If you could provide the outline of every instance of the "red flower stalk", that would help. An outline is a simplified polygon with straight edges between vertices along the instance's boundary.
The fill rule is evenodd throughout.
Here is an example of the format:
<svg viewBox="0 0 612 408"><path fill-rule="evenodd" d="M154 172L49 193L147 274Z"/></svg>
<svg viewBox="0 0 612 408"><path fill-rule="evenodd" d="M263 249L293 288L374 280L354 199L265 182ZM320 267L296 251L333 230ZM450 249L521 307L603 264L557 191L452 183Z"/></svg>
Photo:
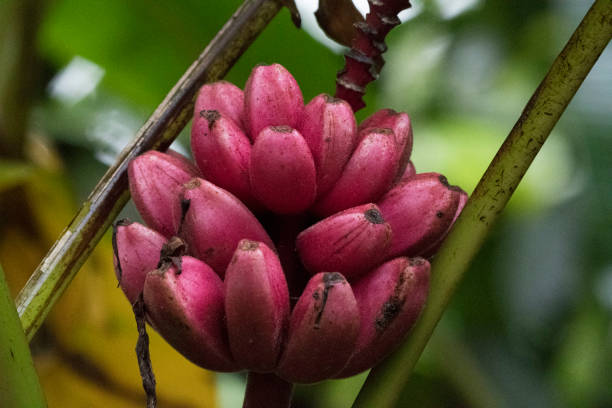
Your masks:
<svg viewBox="0 0 612 408"><path fill-rule="evenodd" d="M370 10L364 22L355 23L356 31L350 52L345 55L345 68L338 73L336 84L336 97L346 100L355 112L366 106L361 97L365 94L365 86L376 79L385 62L381 55L388 49L384 41L389 31L394 27L400 24L398 13L412 6L408 0L368 0Z"/></svg>

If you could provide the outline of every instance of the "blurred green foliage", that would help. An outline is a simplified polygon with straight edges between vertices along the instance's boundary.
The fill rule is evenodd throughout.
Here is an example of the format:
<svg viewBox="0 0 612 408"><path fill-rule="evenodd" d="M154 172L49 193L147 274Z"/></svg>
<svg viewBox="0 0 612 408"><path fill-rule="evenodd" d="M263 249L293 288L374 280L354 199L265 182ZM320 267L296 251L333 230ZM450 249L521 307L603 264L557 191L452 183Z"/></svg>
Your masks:
<svg viewBox="0 0 612 408"><path fill-rule="evenodd" d="M400 407L612 407L612 391L605 371L612 366L612 79L612 50L608 47L565 114L511 202L507 212L473 264L404 393ZM415 1L411 18L388 36L387 62L379 81L370 86L360 119L385 106L410 113L416 138L413 159L418 171L438 171L470 192L551 63L589 6L588 2L475 0ZM112 159L238 6L240 1L102 1L57 0L39 3L44 10L37 43L38 85L27 132L43 138L59 149L77 201L87 195ZM227 79L242 87L254 64L280 62L297 78L307 101L320 92L334 93L335 74L343 65L343 57L321 44L310 33L293 27L288 12L283 10L231 71ZM364 376L296 389L296 407L349 407L363 380ZM0 161L0 187L7 189L20 182L31 171L25 161ZM230 401L245 386L242 375L218 375L220 401ZM189 128L185 130L179 142L188 147ZM11 52L1 52L0 58L10 58Z"/></svg>

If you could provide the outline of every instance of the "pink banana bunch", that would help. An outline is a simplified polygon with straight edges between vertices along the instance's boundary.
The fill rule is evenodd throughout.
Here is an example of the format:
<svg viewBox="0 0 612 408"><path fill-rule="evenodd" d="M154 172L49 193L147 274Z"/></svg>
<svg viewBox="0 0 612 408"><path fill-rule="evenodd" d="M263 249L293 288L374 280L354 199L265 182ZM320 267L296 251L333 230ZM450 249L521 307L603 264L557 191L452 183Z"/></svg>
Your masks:
<svg viewBox="0 0 612 408"><path fill-rule="evenodd" d="M142 294L148 322L176 349L195 364L216 371L246 370L276 374L288 382L305 383L351 376L374 366L403 341L425 304L429 282L430 265L426 258L434 254L466 202L467 194L437 173L416 174L410 159L413 137L409 115L386 109L375 113L358 126L347 102L321 94L305 105L297 82L281 65L256 66L243 90L225 81L203 86L195 105L191 141L196 166L178 153L149 152L133 160L129 167L129 184L133 200L147 226L123 220L116 223L113 237L116 275L127 298L133 304Z"/></svg>

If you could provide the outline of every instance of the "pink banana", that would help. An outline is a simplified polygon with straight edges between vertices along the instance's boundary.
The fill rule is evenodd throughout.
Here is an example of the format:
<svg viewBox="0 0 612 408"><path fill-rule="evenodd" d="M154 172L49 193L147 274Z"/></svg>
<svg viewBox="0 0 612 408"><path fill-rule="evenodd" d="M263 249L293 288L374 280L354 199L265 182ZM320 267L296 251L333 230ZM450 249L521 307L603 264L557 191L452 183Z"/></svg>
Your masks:
<svg viewBox="0 0 612 408"><path fill-rule="evenodd" d="M246 204L251 206L256 202L252 196L249 177L249 164L251 153L251 144L249 139L235 122L216 110L201 110L198 115L194 116L191 134L191 146L195 160L202 173L203 177L220 187L228 190Z"/></svg>
<svg viewBox="0 0 612 408"><path fill-rule="evenodd" d="M352 353L359 330L359 313L356 301L350 286L340 273L319 273L311 278L299 299L292 313L287 344L276 371L280 377L290 382L305 383L317 382L335 375L343 368Z"/></svg>
<svg viewBox="0 0 612 408"><path fill-rule="evenodd" d="M140 224L123 219L115 222L113 233L113 243L115 271L120 286L130 303L133 304L143 290L146 274L156 268L160 260L160 252L166 240L164 236L155 231Z"/></svg>
<svg viewBox="0 0 612 408"><path fill-rule="evenodd" d="M423 251L423 257L429 258L435 254L438 250L442 244L444 240L450 231L451 227L455 222L465 206L469 197L466 192L458 188L458 191L460 195L458 205L455 214L451 223L447 229L441 237L430 247Z"/></svg>
<svg viewBox="0 0 612 408"><path fill-rule="evenodd" d="M244 121L249 136L254 142L262 130L268 126L289 126L295 129L300 122L304 106L302 93L295 79L285 68L278 64L256 66L252 71L245 86L244 101Z"/></svg>
<svg viewBox="0 0 612 408"><path fill-rule="evenodd" d="M368 369L377 364L401 343L416 321L425 303L429 287L429 279L430 265L424 258L410 258L400 257L392 260L382 265L352 285L353 290L359 307L360 315L360 331L353 354L350 361L336 377L348 377Z"/></svg>
<svg viewBox="0 0 612 408"><path fill-rule="evenodd" d="M386 257L387 252L392 241L392 233L391 226L386 222L377 206L373 204L364 204L341 212L325 219L310 227L299 234L296 241L296 248L304 266L312 274L323 271L338 271L349 279L353 279L366 272Z"/></svg>
<svg viewBox="0 0 612 408"><path fill-rule="evenodd" d="M217 111L225 117L230 119L241 128L244 128L243 121L244 99L244 95L242 90L233 84L226 81L219 81L214 83L206 84L201 87L195 103L194 112L194 119L199 117L201 111L209 110L213 110Z"/></svg>
<svg viewBox="0 0 612 408"><path fill-rule="evenodd" d="M187 171L193 174L198 175L200 174L200 171L193 161L184 155L172 149L168 149L165 153L167 155L173 157L181 162Z"/></svg>
<svg viewBox="0 0 612 408"><path fill-rule="evenodd" d="M352 109L348 103L340 99L333 98L326 94L321 94L314 98L306 105L299 129L307 143L313 156L317 172L317 193L319 197L327 192L338 179L354 148L357 136L355 119Z"/></svg>
<svg viewBox="0 0 612 408"><path fill-rule="evenodd" d="M397 184L399 184L407 181L414 177L416 174L416 170L414 165L412 161L408 161L408 162L405 169L403 174L401 176L397 182Z"/></svg>
<svg viewBox="0 0 612 408"><path fill-rule="evenodd" d="M227 317L228 334L230 347L233 357L242 367L259 372L270 372L276 367L287 327L290 312L288 288L279 259L273 251L262 243L245 239L240 242L225 273L225 309Z"/></svg>
<svg viewBox="0 0 612 408"><path fill-rule="evenodd" d="M219 371L235 371L240 368L232 359L228 346L224 324L224 294L222 281L209 266L197 259L184 255L180 260L180 270L176 265L167 264L147 275L144 287L144 299L147 315L153 326L169 344L191 361L204 368Z"/></svg>
<svg viewBox="0 0 612 408"><path fill-rule="evenodd" d="M398 152L394 139L393 132L387 129L368 129L365 134L361 135L362 138L345 167L341 176L330 191L315 203L314 212L322 216L327 216L342 210L362 204L378 200L390 186L397 172L398 164L397 160Z"/></svg>
<svg viewBox="0 0 612 408"><path fill-rule="evenodd" d="M361 132L369 128L390 128L394 133L395 137L395 141L398 147L399 155L397 159L399 163L397 178L401 177L405 170L411 154L413 145L413 132L409 116L404 112L399 113L392 109L383 109L376 112L361 123L358 130Z"/></svg>
<svg viewBox="0 0 612 408"><path fill-rule="evenodd" d="M390 190L386 195L382 197L378 204L385 220L390 224L393 231L393 239L388 255L392 257L401 255L410 256L420 255L442 237L449 227L456 212L460 196L460 188L449 185L445 177L437 173L421 173Z"/></svg>
<svg viewBox="0 0 612 408"><path fill-rule="evenodd" d="M176 233L173 223L172 210L177 190L181 185L197 175L197 171L191 163L186 158L181 159L175 154L171 155L155 151L149 151L133 159L128 166L128 174L130 191L135 205L146 224L169 238Z"/></svg>
<svg viewBox="0 0 612 408"><path fill-rule="evenodd" d="M263 205L274 212L282 214L293 214L303 211L312 204L316 196L316 171L312 155L305 140L298 131L286 126L272 126L262 130L253 146L250 165L250 177L253 194Z"/></svg>
<svg viewBox="0 0 612 408"><path fill-rule="evenodd" d="M247 238L262 242L274 249L273 243L259 222L246 206L230 193L203 179L195 178L183 186L178 199L175 203L174 212L175 225L180 235L188 245L190 253L208 264L222 277L240 240Z"/></svg>

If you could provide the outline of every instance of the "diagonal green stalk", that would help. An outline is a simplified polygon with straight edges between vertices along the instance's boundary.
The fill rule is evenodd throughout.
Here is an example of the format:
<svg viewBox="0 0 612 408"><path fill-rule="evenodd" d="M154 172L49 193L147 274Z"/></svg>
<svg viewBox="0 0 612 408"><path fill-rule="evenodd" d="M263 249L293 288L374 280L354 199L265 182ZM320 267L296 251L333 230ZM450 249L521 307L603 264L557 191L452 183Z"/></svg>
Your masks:
<svg viewBox="0 0 612 408"><path fill-rule="evenodd" d="M172 89L149 119L138 132L133 142L124 149L113 166L108 170L62 234L34 272L16 299L17 307L27 339L31 340L53 306L67 287L113 220L129 199L127 176L127 164L135 157L150 149L164 150L169 146L190 119L197 90L205 83L215 81L223 77L282 7L278 0L246 0Z"/></svg>
<svg viewBox="0 0 612 408"><path fill-rule="evenodd" d="M596 0L572 36L527 104L524 110L477 186L456 223L433 262L431 287L427 305L405 344L384 362L372 370L352 407L368 407L386 408L393 407L456 288L487 235L553 128L594 64L612 37L612 0Z"/></svg>
<svg viewBox="0 0 612 408"><path fill-rule="evenodd" d="M14 408L33 408L46 407L46 403L33 363L28 343L26 339L12 298L5 280L4 272L0 266L0 401L3 406Z"/></svg>

